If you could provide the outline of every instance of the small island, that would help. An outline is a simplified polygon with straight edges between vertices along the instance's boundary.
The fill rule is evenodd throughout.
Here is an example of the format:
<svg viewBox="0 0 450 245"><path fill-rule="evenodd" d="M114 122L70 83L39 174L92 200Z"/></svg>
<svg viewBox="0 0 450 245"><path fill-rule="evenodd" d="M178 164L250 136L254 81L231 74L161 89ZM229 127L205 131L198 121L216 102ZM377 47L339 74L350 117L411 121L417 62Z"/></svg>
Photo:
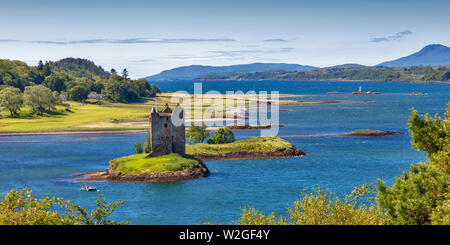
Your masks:
<svg viewBox="0 0 450 245"><path fill-rule="evenodd" d="M208 144L201 143L193 144L186 144L186 133L184 123L184 110L178 106L173 111L167 105L162 111L158 111L153 107L149 117L151 127L146 142L147 147L152 149L142 153L141 143L135 144L136 154L110 160L108 170L88 173L78 175L76 181L122 181L145 182L171 182L206 177L211 173L202 161L215 160L248 159L277 158L297 157L307 155L305 153L287 141L276 137L267 136L240 140L235 141L232 131L228 128L221 128L208 140ZM183 123L176 126L171 119L173 112L180 116ZM199 127L192 125L191 130L201 128L206 134L206 125ZM204 142L203 138L196 142Z"/></svg>
<svg viewBox="0 0 450 245"><path fill-rule="evenodd" d="M385 130L381 130L363 129L359 129L347 133L339 134L341 136L359 136L363 137L372 136L379 136L398 135L403 134L405 133L399 132L389 131Z"/></svg>
<svg viewBox="0 0 450 245"><path fill-rule="evenodd" d="M258 137L240 140L231 143L219 144L203 144L203 143L192 145L186 145L186 153L204 161L215 160L253 159L265 159L286 158L303 156L307 154L287 141L277 137L266 136L264 137Z"/></svg>
<svg viewBox="0 0 450 245"><path fill-rule="evenodd" d="M399 132L383 130L363 129L358 129L348 132L345 133L327 134L303 135L295 135L281 136L284 138L301 138L322 137L342 137L340 136L349 137L376 137L383 136L396 135L400 135L404 134L403 132Z"/></svg>
<svg viewBox="0 0 450 245"><path fill-rule="evenodd" d="M108 170L83 174L78 176L83 178L75 179L78 181L119 181L142 182L168 182L185 180L206 177L210 175L210 172L202 162L203 161L187 156L183 156L176 153L153 157L146 157L148 154L136 154L114 159L110 161L109 168Z"/></svg>

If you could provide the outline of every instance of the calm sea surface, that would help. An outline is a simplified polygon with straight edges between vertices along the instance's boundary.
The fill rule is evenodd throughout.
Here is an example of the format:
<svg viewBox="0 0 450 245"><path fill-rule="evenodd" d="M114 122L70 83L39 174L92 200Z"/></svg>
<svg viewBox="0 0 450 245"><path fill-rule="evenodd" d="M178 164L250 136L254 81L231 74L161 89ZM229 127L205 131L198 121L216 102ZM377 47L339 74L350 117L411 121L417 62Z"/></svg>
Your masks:
<svg viewBox="0 0 450 245"><path fill-rule="evenodd" d="M450 97L450 84L371 83L349 82L331 82L232 81L228 82L203 82L203 92L214 90L221 92L233 90L278 91L282 93L309 95L298 99L305 100L345 100L349 103L324 105L296 106L281 106L280 123L287 127L280 129L280 135L298 135L340 133L363 128L405 132L405 135L380 137L332 137L310 138L286 138L292 143L307 153L305 157L288 159L258 160L209 161L205 163L212 173L209 178L172 183L118 183L98 182L93 184L103 193L108 201L125 200L125 205L118 208L113 218L120 221L128 220L133 224L200 224L204 222L227 224L237 220L244 206L251 205L264 212L284 213L288 204L294 202L303 188L310 189L318 184L341 196L351 191L353 186L365 183L375 183L379 178L391 184L409 165L426 159L424 153L412 149L406 123L412 107L416 108L420 113L443 114ZM35 196L52 195L63 197L90 209L95 207L96 194L78 191L81 186L88 183L75 183L70 175L90 171L107 169L109 159L134 153L133 144L137 141L145 141L145 134L116 135L5 137L0 138L0 192L7 192L13 188L31 187ZM193 92L193 82L162 82L157 84L165 91L187 90ZM327 95L327 91L353 92L360 86L366 91L378 91L382 95L353 95L349 94ZM259 131L236 131L236 139L259 136ZM425 92L429 95L407 95L411 92ZM351 103L358 100L370 100L370 103Z"/></svg>

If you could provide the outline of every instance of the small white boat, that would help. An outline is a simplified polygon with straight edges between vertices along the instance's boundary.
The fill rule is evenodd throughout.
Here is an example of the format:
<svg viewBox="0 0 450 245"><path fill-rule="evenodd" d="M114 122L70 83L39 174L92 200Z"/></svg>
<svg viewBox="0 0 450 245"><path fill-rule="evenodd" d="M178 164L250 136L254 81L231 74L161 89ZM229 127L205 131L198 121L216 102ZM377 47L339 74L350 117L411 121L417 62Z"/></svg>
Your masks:
<svg viewBox="0 0 450 245"><path fill-rule="evenodd" d="M81 187L80 190L81 191L95 192L99 192L100 191L95 188L97 187L87 186L83 186L85 187Z"/></svg>

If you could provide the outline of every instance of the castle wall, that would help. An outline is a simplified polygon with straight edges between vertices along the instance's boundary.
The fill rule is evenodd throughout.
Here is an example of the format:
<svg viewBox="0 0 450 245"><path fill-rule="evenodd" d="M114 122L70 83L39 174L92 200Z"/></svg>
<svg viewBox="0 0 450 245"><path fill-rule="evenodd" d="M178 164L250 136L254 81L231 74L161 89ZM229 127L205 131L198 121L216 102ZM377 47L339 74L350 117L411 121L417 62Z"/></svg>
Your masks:
<svg viewBox="0 0 450 245"><path fill-rule="evenodd" d="M185 128L184 124L178 127L172 124L171 117L165 113L161 113L161 115L157 112L152 112L150 116L150 127L151 136L152 152L155 152L157 148L164 144L168 146L170 152L178 153L184 155L185 153Z"/></svg>

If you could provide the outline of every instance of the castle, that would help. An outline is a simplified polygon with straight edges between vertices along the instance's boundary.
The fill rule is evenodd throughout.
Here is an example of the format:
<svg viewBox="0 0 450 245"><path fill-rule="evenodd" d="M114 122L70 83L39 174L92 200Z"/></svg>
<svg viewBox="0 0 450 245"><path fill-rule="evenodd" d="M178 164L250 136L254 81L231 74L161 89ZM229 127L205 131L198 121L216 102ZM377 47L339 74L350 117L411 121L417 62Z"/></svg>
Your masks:
<svg viewBox="0 0 450 245"><path fill-rule="evenodd" d="M151 142L151 153L146 157L151 157L169 154L172 153L178 153L185 156L185 136L184 113L183 109L178 105L174 109L174 113L169 107L167 103L164 109L158 113L154 106L152 109L149 118L150 122ZM180 118L182 123L180 126L174 125L172 120L172 116L176 111L179 120Z"/></svg>

